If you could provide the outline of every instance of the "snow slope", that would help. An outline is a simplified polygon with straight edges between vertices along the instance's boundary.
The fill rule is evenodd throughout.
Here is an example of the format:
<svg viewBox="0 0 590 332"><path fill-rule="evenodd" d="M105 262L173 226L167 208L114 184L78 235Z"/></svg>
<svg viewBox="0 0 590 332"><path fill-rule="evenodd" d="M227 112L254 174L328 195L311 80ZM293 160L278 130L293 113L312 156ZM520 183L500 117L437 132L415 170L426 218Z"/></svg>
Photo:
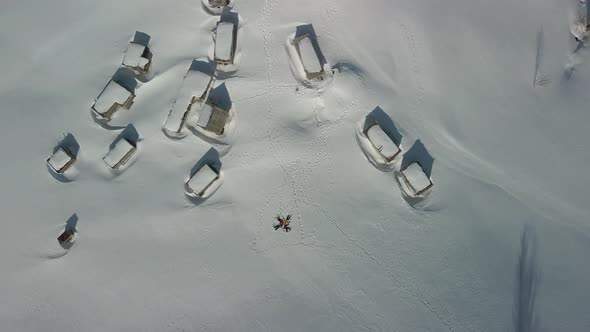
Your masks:
<svg viewBox="0 0 590 332"><path fill-rule="evenodd" d="M193 58L205 57L212 45L211 28L219 18L208 13L199 1L169 0L39 1L25 0L5 5L0 14L2 52L0 64L0 98L2 106L0 153L5 156L0 177L3 230L0 243L0 331L590 331L587 254L590 250L588 148L590 57L586 48L577 49L568 27L574 1L372 0L311 1L258 0L236 1L233 10L243 18L240 36L242 58L237 72L217 78L226 84L239 117L232 145L221 154L224 184L206 200L195 203L183 195L186 177L212 144L191 133L181 140L169 140L160 129ZM368 162L355 139L356 124L379 105L400 129L407 158L432 156L433 189L427 200L412 205L403 198L393 172L381 172ZM150 72L138 81L133 106L102 127L89 115L92 102L116 71L135 30L149 34L153 57ZM298 25L313 23L323 54L335 70L333 82L320 90L305 88L293 77L284 43ZM132 167L116 177L106 171L101 159L114 138L130 123L142 134L141 151ZM80 145L73 182L59 182L48 171L45 160L68 132ZM73 214L77 217L76 243L66 251L55 240ZM273 231L272 224L277 213L292 214L292 232Z"/></svg>

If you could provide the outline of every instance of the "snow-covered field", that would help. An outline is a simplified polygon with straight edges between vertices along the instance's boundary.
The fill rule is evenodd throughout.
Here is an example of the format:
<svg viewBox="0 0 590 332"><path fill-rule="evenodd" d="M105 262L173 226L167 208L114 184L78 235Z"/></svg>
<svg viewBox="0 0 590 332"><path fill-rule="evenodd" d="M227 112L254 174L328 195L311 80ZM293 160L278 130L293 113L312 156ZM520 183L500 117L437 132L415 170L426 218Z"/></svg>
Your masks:
<svg viewBox="0 0 590 332"><path fill-rule="evenodd" d="M231 141L216 141L191 131L182 139L170 139L160 129L183 87L183 79L194 58L206 58L214 47L216 17L197 0L22 1L5 3L0 14L0 95L3 168L0 175L2 224L0 247L0 331L590 331L590 271L590 217L589 193L590 55L587 47L577 47L571 31L584 39L574 19L578 0L475 1L377 0L233 0L233 11L239 14L239 69L218 73L216 86L224 82L232 102ZM374 109L384 111L400 131L402 152L396 159L397 170L418 159L435 184L425 199L415 200L403 194L395 170L374 167L358 144L357 128ZM148 74L137 77L132 107L116 111L108 124L95 122L89 108L120 66L136 30L148 35L152 62ZM322 82L302 82L287 43L298 27L312 23L325 60L333 69ZM186 196L184 183L194 169L210 159L223 171L223 182L207 199L193 200ZM125 128L133 128L140 144L123 172L111 172L102 159ZM46 160L63 141L80 147L68 174L52 174ZM272 228L276 214L292 214L290 233ZM77 229L74 245L61 247L56 238L68 227Z"/></svg>

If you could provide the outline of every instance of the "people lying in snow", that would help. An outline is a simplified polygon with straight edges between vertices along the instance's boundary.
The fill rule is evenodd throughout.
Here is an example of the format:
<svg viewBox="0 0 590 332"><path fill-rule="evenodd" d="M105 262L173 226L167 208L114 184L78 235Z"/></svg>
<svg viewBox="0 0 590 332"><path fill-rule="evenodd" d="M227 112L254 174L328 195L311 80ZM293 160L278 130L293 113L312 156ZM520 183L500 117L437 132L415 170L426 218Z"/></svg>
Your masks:
<svg viewBox="0 0 590 332"><path fill-rule="evenodd" d="M276 222L273 226L275 230L279 230L277 229L282 228L285 232L289 232L291 229L290 225L289 227L291 216L291 214L289 214L285 217L283 218L279 213L276 217L277 223Z"/></svg>

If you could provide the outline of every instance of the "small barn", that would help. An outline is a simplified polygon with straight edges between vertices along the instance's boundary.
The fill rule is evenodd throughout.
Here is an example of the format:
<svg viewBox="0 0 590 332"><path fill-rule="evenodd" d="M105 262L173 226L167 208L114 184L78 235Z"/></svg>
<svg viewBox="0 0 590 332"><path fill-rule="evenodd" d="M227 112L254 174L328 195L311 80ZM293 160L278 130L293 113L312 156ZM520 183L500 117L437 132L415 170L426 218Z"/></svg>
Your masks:
<svg viewBox="0 0 590 332"><path fill-rule="evenodd" d="M47 164L57 173L63 173L75 162L76 158L67 148L63 147L59 147L57 151L50 156L47 160Z"/></svg>
<svg viewBox="0 0 590 332"><path fill-rule="evenodd" d="M293 41L295 48L297 51L305 70L306 75L308 80L314 79L320 77L324 74L324 70L321 59L320 55L318 54L310 35L308 33L303 35L295 38Z"/></svg>
<svg viewBox="0 0 590 332"><path fill-rule="evenodd" d="M432 180L428 177L420 163L416 161L414 161L401 171L401 176L404 182L411 191L414 196L419 196L423 194L433 186Z"/></svg>
<svg viewBox="0 0 590 332"><path fill-rule="evenodd" d="M222 135L229 117L229 112L223 109L212 103L208 100L204 105L203 109L202 109L196 125L218 135Z"/></svg>
<svg viewBox="0 0 590 332"><path fill-rule="evenodd" d="M136 150L136 144L125 138L121 138L114 144L107 154L103 157L103 161L110 167L115 170L122 166L132 157Z"/></svg>
<svg viewBox="0 0 590 332"><path fill-rule="evenodd" d="M197 196L202 197L207 189L217 180L219 179L219 172L212 167L208 164L204 164L186 183L187 189Z"/></svg>
<svg viewBox="0 0 590 332"><path fill-rule="evenodd" d="M59 235L57 239L60 245L62 245L71 242L74 238L74 231L71 230L66 228L63 233Z"/></svg>
<svg viewBox="0 0 590 332"><path fill-rule="evenodd" d="M135 95L117 82L111 79L96 99L92 107L92 111L100 118L107 120L107 121L111 119L113 114L120 108L129 109L133 103Z"/></svg>
<svg viewBox="0 0 590 332"><path fill-rule="evenodd" d="M234 63L234 58L236 49L237 41L237 33L238 27L235 22L221 21L217 23L215 39L214 59L217 64L226 65Z"/></svg>
<svg viewBox="0 0 590 332"><path fill-rule="evenodd" d="M400 154L401 150L399 147L399 142L395 142L383 129L378 123L374 123L374 124L367 128L364 132L374 148L376 149L386 162L391 162Z"/></svg>
<svg viewBox="0 0 590 332"><path fill-rule="evenodd" d="M124 66L132 69L140 74L145 74L149 71L152 62L151 57L151 53L149 47L143 45L132 41L129 44L126 52L123 59L122 64Z"/></svg>

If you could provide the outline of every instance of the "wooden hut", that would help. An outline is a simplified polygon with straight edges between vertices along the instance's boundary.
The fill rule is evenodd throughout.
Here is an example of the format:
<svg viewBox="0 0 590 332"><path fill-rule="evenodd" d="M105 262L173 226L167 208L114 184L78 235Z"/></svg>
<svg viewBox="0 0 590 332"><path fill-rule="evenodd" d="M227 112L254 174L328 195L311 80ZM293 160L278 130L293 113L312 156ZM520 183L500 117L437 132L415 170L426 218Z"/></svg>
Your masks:
<svg viewBox="0 0 590 332"><path fill-rule="evenodd" d="M404 182L411 191L412 196L418 196L423 195L427 191L432 188L433 184L431 180L427 175L424 170L422 166L418 161L414 161L401 171L401 176Z"/></svg>
<svg viewBox="0 0 590 332"><path fill-rule="evenodd" d="M195 195L202 197L207 189L217 180L219 179L219 172L207 163L196 172L191 177L185 184L187 189Z"/></svg>
<svg viewBox="0 0 590 332"><path fill-rule="evenodd" d="M107 121L111 119L113 114L120 108L129 109L133 103L134 94L115 81L111 79L96 99L92 107L92 111L100 118L107 120Z"/></svg>
<svg viewBox="0 0 590 332"><path fill-rule="evenodd" d="M114 144L107 154L103 157L103 161L110 167L115 170L126 164L136 151L136 144L125 138L121 138Z"/></svg>
<svg viewBox="0 0 590 332"><path fill-rule="evenodd" d="M57 173L63 173L76 161L76 157L66 148L62 146L58 148L58 150L50 156L47 160L47 164Z"/></svg>
<svg viewBox="0 0 590 332"><path fill-rule="evenodd" d="M399 147L399 142L395 142L383 129L376 121L374 124L368 127L364 132L374 148L378 151L382 158L387 162L391 162L400 154L401 150Z"/></svg>
<svg viewBox="0 0 590 332"><path fill-rule="evenodd" d="M122 65L129 68L133 70L139 74L145 74L149 71L152 62L151 57L151 53L149 47L132 41L129 44L126 52L122 62Z"/></svg>

